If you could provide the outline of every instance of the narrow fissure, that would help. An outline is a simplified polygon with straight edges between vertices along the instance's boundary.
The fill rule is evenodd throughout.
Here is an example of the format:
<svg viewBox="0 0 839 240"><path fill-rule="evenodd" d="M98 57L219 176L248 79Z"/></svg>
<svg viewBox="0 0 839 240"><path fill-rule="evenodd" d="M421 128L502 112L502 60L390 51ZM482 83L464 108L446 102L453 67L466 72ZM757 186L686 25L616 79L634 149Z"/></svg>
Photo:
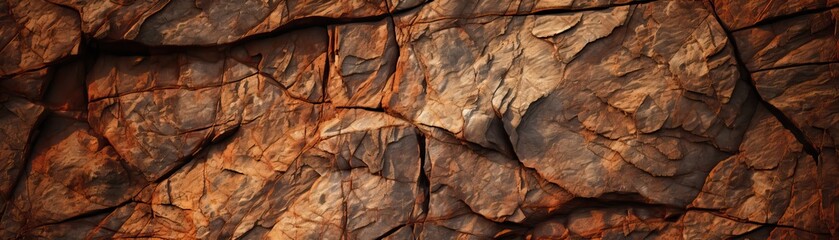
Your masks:
<svg viewBox="0 0 839 240"><path fill-rule="evenodd" d="M567 13L571 13L589 11L596 11L605 10L617 7L626 6L637 5L649 3L659 1L657 0L640 0L638 1L630 1L623 3L614 3L602 6L594 7L588 7L572 9L553 9L541 10L528 13L524 14L520 14L504 15L505 16L518 16L541 15L547 15Z"/></svg>
<svg viewBox="0 0 839 240"><path fill-rule="evenodd" d="M380 107L372 107L354 106L337 106L334 108L339 109L358 109L362 110L375 112L386 113L384 109Z"/></svg>
<svg viewBox="0 0 839 240"><path fill-rule="evenodd" d="M723 29L725 33L729 43L732 48L734 58L737 63L738 70L741 74L741 81L744 81L749 87L749 91L755 95L760 104L764 107L787 129L793 134L797 141L801 143L805 152L813 158L817 165L819 164L819 160L820 152L809 140L801 129L787 116L779 109L764 99L760 94L751 76L751 72L747 69L745 63L742 59L735 39L731 31L724 24L716 12L716 7L712 4L710 4L712 14Z"/></svg>
<svg viewBox="0 0 839 240"><path fill-rule="evenodd" d="M105 215L109 215L118 209L127 205L134 202L134 200L130 199L114 206L105 208L99 209L94 210L77 215L55 222L43 224L30 228L33 229L45 226L62 224L65 223L72 222L77 220L81 220L86 218L93 217L105 214Z"/></svg>
<svg viewBox="0 0 839 240"><path fill-rule="evenodd" d="M733 29L730 31L738 31L753 28L759 27L771 24L789 19L806 15L819 13L832 10L839 7L834 6L832 7L825 7L806 10L796 12L793 14L783 15L771 17L762 20L757 22L750 26L743 27L738 29ZM728 27L721 22L720 23L724 28ZM714 8L714 13L716 16L716 11Z"/></svg>
<svg viewBox="0 0 839 240"><path fill-rule="evenodd" d="M801 63L791 64L774 67L765 68L751 72L754 73L776 70L777 70L800 67L815 66L834 64L839 63L839 61L829 61L825 62L813 62Z"/></svg>
<svg viewBox="0 0 839 240"><path fill-rule="evenodd" d="M375 239L380 240L385 238L386 237L390 236L396 232L400 229L406 226L406 224L401 224L387 231L381 235L373 239Z"/></svg>
<svg viewBox="0 0 839 240"><path fill-rule="evenodd" d="M427 157L427 147L426 136L419 132L416 135L419 149L420 167L420 173L418 180L418 184L422 190L424 194L425 198L422 207L422 213L424 217L422 223L424 224L428 216L430 207L430 195L431 187L430 180L427 175L427 171L430 169L426 169Z"/></svg>
<svg viewBox="0 0 839 240"><path fill-rule="evenodd" d="M223 142L231 138L240 129L239 125L218 136L214 139L206 138L206 140L199 145L201 148L194 153L182 159L179 159L179 163L155 179L152 183L159 183L169 178L174 174L190 163L196 158L201 156L207 150L210 145Z"/></svg>

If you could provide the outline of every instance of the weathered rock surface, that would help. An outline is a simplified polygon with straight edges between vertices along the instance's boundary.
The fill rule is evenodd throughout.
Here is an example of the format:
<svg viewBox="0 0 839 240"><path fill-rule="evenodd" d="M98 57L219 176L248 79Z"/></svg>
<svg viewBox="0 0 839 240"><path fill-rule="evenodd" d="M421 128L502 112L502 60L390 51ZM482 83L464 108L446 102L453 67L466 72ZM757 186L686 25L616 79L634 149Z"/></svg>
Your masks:
<svg viewBox="0 0 839 240"><path fill-rule="evenodd" d="M822 11L839 5L839 1L833 0L806 0L790 2L776 1L765 2L745 1L737 0L733 1L721 0L712 0L712 4L716 8L716 12L721 19L723 25L732 30L737 30L753 26L757 24L796 15L801 12L808 11Z"/></svg>
<svg viewBox="0 0 839 240"><path fill-rule="evenodd" d="M837 0L815 0L794 2L708 1L557 0L519 1L388 0L382 1L91 1L35 0L0 2L0 57L0 238L94 239L109 238L203 239L643 239L831 239L839 237L839 13Z"/></svg>
<svg viewBox="0 0 839 240"><path fill-rule="evenodd" d="M80 47L81 37L79 25L78 13L43 0L16 0L0 2L0 43L2 47L0 51L0 77L29 71L44 67L54 61L78 53Z"/></svg>
<svg viewBox="0 0 839 240"><path fill-rule="evenodd" d="M422 125L443 129L459 138L519 158L525 167L534 169L547 180L581 197L595 197L612 192L638 193L655 203L685 206L692 199L710 169L736 147L749 116L747 87L738 83L739 74L721 28L713 23L713 16L699 4L674 3L616 7L604 10L564 14L437 21L427 24L409 24L410 16L406 17L406 29L398 31L413 34L404 38L403 51L391 96L386 106ZM697 30L680 29L681 23L656 25L651 23L686 15L696 16ZM446 69L434 66L455 66ZM668 38L656 38L665 33Z"/></svg>
<svg viewBox="0 0 839 240"><path fill-rule="evenodd" d="M81 30L95 38L107 40L130 40L152 46L165 45L209 45L230 43L250 36L270 32L291 25L295 22L318 21L322 19L345 19L381 17L393 12L412 8L420 4L424 0L352 1L293 1L281 0L261 1L249 0L240 2L220 1L215 0L207 1L162 0L144 1L88 1L48 0L79 11L81 18Z"/></svg>
<svg viewBox="0 0 839 240"><path fill-rule="evenodd" d="M44 107L20 98L4 95L0 95L0 99L2 99L2 115L0 115L0 131L4 135L0 141L0 155L4 161L0 165L2 172L0 176L0 206L4 208L8 201L12 196L16 183L21 175L25 175L25 164L29 155L31 143L38 134L37 126L45 114Z"/></svg>

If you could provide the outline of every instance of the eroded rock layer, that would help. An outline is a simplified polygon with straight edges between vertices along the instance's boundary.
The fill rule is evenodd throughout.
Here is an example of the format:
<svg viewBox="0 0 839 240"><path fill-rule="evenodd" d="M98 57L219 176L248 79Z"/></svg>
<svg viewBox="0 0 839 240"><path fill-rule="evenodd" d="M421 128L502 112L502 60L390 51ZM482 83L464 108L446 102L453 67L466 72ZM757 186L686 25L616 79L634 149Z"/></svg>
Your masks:
<svg viewBox="0 0 839 240"><path fill-rule="evenodd" d="M94 239L111 238L206 239L725 239L839 239L839 0L758 3L754 1L646 1L618 0L460 1L454 0L278 1L111 1L13 0L0 2L0 157L0 238Z"/></svg>

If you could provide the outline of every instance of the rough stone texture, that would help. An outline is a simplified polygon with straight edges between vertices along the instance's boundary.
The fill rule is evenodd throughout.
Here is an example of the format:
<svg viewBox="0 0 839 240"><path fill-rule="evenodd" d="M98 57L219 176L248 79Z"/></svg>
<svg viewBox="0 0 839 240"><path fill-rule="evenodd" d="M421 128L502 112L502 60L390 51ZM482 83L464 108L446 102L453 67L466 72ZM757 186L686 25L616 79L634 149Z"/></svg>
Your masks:
<svg viewBox="0 0 839 240"><path fill-rule="evenodd" d="M796 15L797 13L805 11L819 11L834 7L839 5L839 1L833 0L812 0L790 1L772 1L764 2L737 0L732 1L726 0L712 0L713 4L716 8L716 12L721 19L723 25L732 30L738 30L744 28L753 26L758 23L770 21Z"/></svg>
<svg viewBox="0 0 839 240"><path fill-rule="evenodd" d="M17 195L11 198L11 203L4 215L4 235L23 232L32 227L62 222L79 215L119 205L129 199L144 186L145 181L138 177L135 170L125 166L111 146L103 139L94 135L86 123L62 118L52 118L43 123L41 136L33 149L27 173L20 181Z"/></svg>
<svg viewBox="0 0 839 240"><path fill-rule="evenodd" d="M320 19L348 19L385 16L391 12L411 8L419 4L423 0L355 1L325 1L311 0L297 1L277 0L265 1L249 0L238 2L216 0L204 1L166 0L140 1L92 1L48 0L75 9L80 13L83 32L99 39L110 40L131 40L148 45L210 45L231 43L244 38L273 31L295 22L316 21Z"/></svg>
<svg viewBox="0 0 839 240"><path fill-rule="evenodd" d="M609 192L638 193L651 202L684 206L692 199L710 169L736 147L749 113L741 109L748 101L746 87L738 83L739 74L719 25L713 25L713 16L699 4L675 3L617 7L604 10L566 14L437 21L429 24L409 24L410 16L406 17L406 35L401 59L388 107L424 126L440 128L462 139L519 158L525 167L534 169L547 180L581 197L596 197ZM698 30L680 29L681 23L666 25L650 24L683 15L700 16L691 24L701 26ZM669 38L655 38L667 33ZM448 69L432 66L454 66Z"/></svg>
<svg viewBox="0 0 839 240"><path fill-rule="evenodd" d="M0 102L2 102L2 115L0 115L0 133L2 133L2 138L0 141L0 155L4 161L0 163L0 170L2 170L2 175L0 175L0 207L5 207L11 197L17 181L21 174L26 175L25 166L30 150L31 140L38 135L37 124L43 118L45 109L41 106L20 98L4 95L0 95Z"/></svg>
<svg viewBox="0 0 839 240"><path fill-rule="evenodd" d="M837 0L756 3L752 1L641 1L623 0L457 1L453 0L319 1L119 1L15 0L0 2L0 57L0 238L94 239L111 238L203 239L729 239L834 239L839 237L839 13Z"/></svg>
<svg viewBox="0 0 839 240"><path fill-rule="evenodd" d="M387 86L388 80L395 70L399 48L395 40L394 27L391 21L382 20L374 23L363 23L334 26L330 29L331 41L330 53L331 61L327 90L332 103L338 106L381 108L383 92Z"/></svg>
<svg viewBox="0 0 839 240"><path fill-rule="evenodd" d="M2 47L0 51L0 77L29 71L44 67L50 63L70 55L76 54L79 50L81 39L81 34L79 30L79 24L78 13L54 4L49 3L43 0L14 0L0 2L0 43Z"/></svg>
<svg viewBox="0 0 839 240"><path fill-rule="evenodd" d="M740 49L743 60L760 95L770 104L778 109L798 127L812 146L818 151L826 152L824 157L838 159L834 153L839 145L839 117L835 114L839 109L839 81L837 81L839 62L839 24L839 8L833 10L799 16L791 19L733 33Z"/></svg>

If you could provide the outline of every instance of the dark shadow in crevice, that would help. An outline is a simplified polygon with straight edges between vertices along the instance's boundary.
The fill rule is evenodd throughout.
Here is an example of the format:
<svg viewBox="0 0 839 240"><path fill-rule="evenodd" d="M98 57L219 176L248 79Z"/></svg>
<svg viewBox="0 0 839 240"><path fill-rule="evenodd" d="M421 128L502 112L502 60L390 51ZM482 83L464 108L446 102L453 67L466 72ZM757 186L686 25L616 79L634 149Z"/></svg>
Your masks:
<svg viewBox="0 0 839 240"><path fill-rule="evenodd" d="M813 143L809 140L804 132L796 125L792 119L787 116L779 109L764 99L760 94L750 73L741 57L736 41L732 33L724 24L716 12L715 6L709 3L712 14L723 29L725 33L729 43L732 48L734 58L737 63L738 70L741 74L740 80L744 81L749 87L749 91L756 96L759 103L764 107L787 129L793 134L797 141L801 143L805 152L813 158L817 165L819 164L819 159L820 153ZM785 19L790 17L785 17L777 20Z"/></svg>
<svg viewBox="0 0 839 240"><path fill-rule="evenodd" d="M408 12L421 7L433 1L427 1L411 8L395 11L373 16L346 18L336 18L316 16L299 18L288 22L280 27L268 32L251 35L229 43L206 45L171 45L151 46L138 42L130 40L107 40L91 39L91 41L87 41L91 48L96 49L101 52L119 56L145 56L167 54L180 53L213 49L220 51L249 42L275 37L297 30L318 27L324 28L329 25L370 22L377 22L401 13Z"/></svg>
<svg viewBox="0 0 839 240"><path fill-rule="evenodd" d="M660 204L647 203L643 197L636 193L627 193L615 192L608 193L596 198L591 198L577 197L566 203L560 208L543 217L536 219L528 219L520 223L508 222L507 221L499 223L500 227L508 231L495 237L501 239L521 239L531 233L533 229L546 222L555 221L564 222L569 215L575 212L590 210L607 209L632 209L660 211L662 219L668 222L673 223L677 222L687 212L683 209L675 206L671 206Z"/></svg>
<svg viewBox="0 0 839 240"><path fill-rule="evenodd" d="M839 6L832 6L830 7L826 7L804 10L790 14L775 16L764 19L757 22L749 26L743 27L736 29L731 29L731 32L735 32L752 28L754 28L779 22L789 19L798 17L806 15L815 14L827 11L830 11L836 8L839 8ZM728 26L717 18L720 23L720 25L727 29L728 29ZM716 9L714 9L714 13L716 16ZM717 6L713 6L714 8ZM713 5L713 3L710 4Z"/></svg>

